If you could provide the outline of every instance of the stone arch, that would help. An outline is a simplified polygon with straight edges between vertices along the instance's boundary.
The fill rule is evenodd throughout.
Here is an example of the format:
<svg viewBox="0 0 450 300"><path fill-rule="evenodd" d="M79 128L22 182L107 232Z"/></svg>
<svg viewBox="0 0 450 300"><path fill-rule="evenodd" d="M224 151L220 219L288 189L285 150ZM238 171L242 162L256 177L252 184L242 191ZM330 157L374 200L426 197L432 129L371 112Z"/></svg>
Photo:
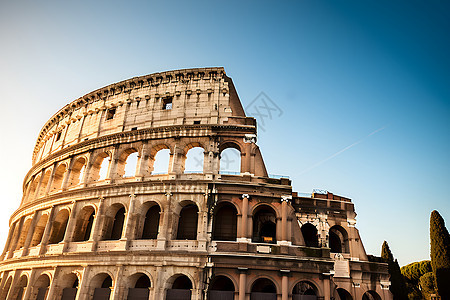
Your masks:
<svg viewBox="0 0 450 300"><path fill-rule="evenodd" d="M237 237L237 216L238 212L235 205L228 201L223 201L218 204L214 210L213 228L212 235L213 240L235 241Z"/></svg>
<svg viewBox="0 0 450 300"><path fill-rule="evenodd" d="M186 146L184 151L185 155L183 166L184 173L203 173L204 169L204 156L205 148L199 143L191 143Z"/></svg>
<svg viewBox="0 0 450 300"><path fill-rule="evenodd" d="M62 185L63 183L64 177L67 171L67 164L65 163L60 163L56 168L56 169L53 175L52 183L51 192L54 192L62 189Z"/></svg>
<svg viewBox="0 0 450 300"><path fill-rule="evenodd" d="M44 173L44 177L42 179L40 186L39 191L37 191L37 198L41 197L45 195L47 190L47 186L48 186L52 171L52 168L47 168Z"/></svg>
<svg viewBox="0 0 450 300"><path fill-rule="evenodd" d="M144 203L141 210L143 213L141 217L141 221L142 225L140 229L138 238L143 239L156 239L158 235L159 231L159 227L160 219L161 208L159 204L153 201L149 201Z"/></svg>
<svg viewBox="0 0 450 300"><path fill-rule="evenodd" d="M251 294L250 299L253 300L257 300L261 299L268 300L276 300L277 298L277 289L276 285L274 281L266 277L260 277L256 279L255 279L251 285L251 289L250 290Z"/></svg>
<svg viewBox="0 0 450 300"><path fill-rule="evenodd" d="M190 300L191 298L193 287L194 287L192 279L187 276L183 274L175 274L167 281L167 285L171 287L166 291L166 300Z"/></svg>
<svg viewBox="0 0 450 300"><path fill-rule="evenodd" d="M13 281L13 276L9 276L9 277L6 281L5 285L3 287L0 297L2 299L6 299L11 289L12 279Z"/></svg>
<svg viewBox="0 0 450 300"><path fill-rule="evenodd" d="M152 284L151 276L145 273L139 272L128 277L127 282L128 290L127 299L132 300L148 300L150 291Z"/></svg>
<svg viewBox="0 0 450 300"><path fill-rule="evenodd" d="M24 245L29 231L30 230L30 226L32 221L32 217L28 216L30 217L25 217L25 220L23 224L19 238L16 246L16 250L18 249L23 248Z"/></svg>
<svg viewBox="0 0 450 300"><path fill-rule="evenodd" d="M372 290L367 290L363 295L362 300L381 300L381 298L379 294L376 291Z"/></svg>
<svg viewBox="0 0 450 300"><path fill-rule="evenodd" d="M318 231L317 230L316 226L310 223L305 223L301 225L301 230L305 243L306 247L319 247Z"/></svg>
<svg viewBox="0 0 450 300"><path fill-rule="evenodd" d="M12 296L12 299L22 300L25 293L25 291L28 285L28 275L26 274L22 274L24 275L21 275L17 284L14 288L14 292Z"/></svg>
<svg viewBox="0 0 450 300"><path fill-rule="evenodd" d="M31 201L36 194L37 187L39 183L41 176L42 175L38 174L30 181L30 184L28 192L27 201Z"/></svg>
<svg viewBox="0 0 450 300"><path fill-rule="evenodd" d="M70 213L69 209L64 208L59 211L55 216L52 222L51 231L49 237L48 243L51 244L56 244L62 242L64 238L66 232L67 224L69 219Z"/></svg>
<svg viewBox="0 0 450 300"><path fill-rule="evenodd" d="M337 288L337 290L336 290L338 294L340 300L353 300L353 298L349 292L343 288Z"/></svg>
<svg viewBox="0 0 450 300"><path fill-rule="evenodd" d="M277 221L277 215L276 210L272 207L266 204L262 204L255 207L252 214L253 228L252 241L255 242L272 243L276 243Z"/></svg>
<svg viewBox="0 0 450 300"><path fill-rule="evenodd" d="M35 282L33 286L37 291L36 292L35 297L37 297L33 299L40 300L45 300L47 296L49 288L51 281L50 276L44 273L39 276Z"/></svg>
<svg viewBox="0 0 450 300"><path fill-rule="evenodd" d="M219 165L219 169L221 174L226 174L237 175L242 173L242 147L237 143L233 141L223 142L219 147L220 156Z"/></svg>
<svg viewBox="0 0 450 300"><path fill-rule="evenodd" d="M122 236L124 229L125 219L126 215L126 211L125 206L119 203L115 203L108 209L104 230L104 240L119 240Z"/></svg>
<svg viewBox="0 0 450 300"><path fill-rule="evenodd" d="M153 175L163 174L167 174L169 172L169 168L171 156L171 151L170 147L165 144L161 144L153 146L150 152L149 167L149 172Z"/></svg>
<svg viewBox="0 0 450 300"><path fill-rule="evenodd" d="M305 299L312 300L316 299L319 295L319 291L317 287L314 283L305 280L301 280L295 284L292 290L292 299L295 300L300 300Z"/></svg>
<svg viewBox="0 0 450 300"><path fill-rule="evenodd" d="M190 201L183 201L179 204L181 205L181 209L179 214L179 218L178 222L176 240L196 240L197 238L198 218L198 214L199 210L197 205Z"/></svg>
<svg viewBox="0 0 450 300"><path fill-rule="evenodd" d="M113 277L108 273L99 273L92 277L89 284L90 290L90 294L93 294L92 299L95 300L105 300L110 299L111 289L114 286L113 281Z"/></svg>
<svg viewBox="0 0 450 300"><path fill-rule="evenodd" d="M208 299L212 300L217 299L229 300L233 300L236 289L236 285L235 284L228 276L224 275L216 275L211 281L209 288L208 295Z"/></svg>
<svg viewBox="0 0 450 300"><path fill-rule="evenodd" d="M73 272L71 273L70 273L60 277L61 279L62 296L61 300L75 300L77 296L78 291L80 282L80 278L78 274L77 274Z"/></svg>
<svg viewBox="0 0 450 300"><path fill-rule="evenodd" d="M96 214L96 208L92 205L85 205L80 211L79 216L76 223L73 239L74 242L89 241L92 231L94 221Z"/></svg>
<svg viewBox="0 0 450 300"><path fill-rule="evenodd" d="M110 165L111 157L110 153L105 151L98 154L93 161L92 166L90 172L90 180L93 181L100 181L106 179L107 173Z"/></svg>
<svg viewBox="0 0 450 300"><path fill-rule="evenodd" d="M329 246L331 250L329 251L336 253L349 253L349 247L348 234L346 230L342 227L339 225L333 225L329 230Z"/></svg>
<svg viewBox="0 0 450 300"><path fill-rule="evenodd" d="M42 241L43 234L49 217L48 213L45 213L40 216L38 221L35 227L30 245L30 247L33 247L39 245Z"/></svg>
<svg viewBox="0 0 450 300"><path fill-rule="evenodd" d="M140 155L139 151L135 148L133 146L122 151L117 162L117 175L120 177L135 177L137 169L138 162Z"/></svg>
<svg viewBox="0 0 450 300"><path fill-rule="evenodd" d="M86 170L87 159L85 157L81 156L76 159L72 166L69 177L68 186L68 187L72 187L77 185L81 182L82 178L83 177Z"/></svg>

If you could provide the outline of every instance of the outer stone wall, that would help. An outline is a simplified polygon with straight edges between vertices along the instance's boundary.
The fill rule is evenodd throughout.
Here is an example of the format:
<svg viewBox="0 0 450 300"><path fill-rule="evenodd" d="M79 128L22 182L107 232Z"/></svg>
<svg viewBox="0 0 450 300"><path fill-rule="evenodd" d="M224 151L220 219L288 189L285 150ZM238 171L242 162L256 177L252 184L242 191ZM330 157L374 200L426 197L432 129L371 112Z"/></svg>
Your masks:
<svg viewBox="0 0 450 300"><path fill-rule="evenodd" d="M252 118L246 117L232 82L221 68L203 68L167 72L138 77L104 87L68 104L51 118L41 130L33 154L33 165L25 177L23 198L19 208L11 217L9 236L0 260L0 299L295 299L390 299L387 265L369 261L355 225L355 212L351 200L328 193L299 197L292 189L289 178L274 179L268 176L261 153L256 143L256 121ZM230 147L240 152L240 170L233 173L221 172L221 155ZM191 151L201 148L200 156L195 158L204 164L200 170L189 172L186 167ZM154 172L163 151L168 151L166 172ZM125 173L130 165L134 168L131 174Z"/></svg>

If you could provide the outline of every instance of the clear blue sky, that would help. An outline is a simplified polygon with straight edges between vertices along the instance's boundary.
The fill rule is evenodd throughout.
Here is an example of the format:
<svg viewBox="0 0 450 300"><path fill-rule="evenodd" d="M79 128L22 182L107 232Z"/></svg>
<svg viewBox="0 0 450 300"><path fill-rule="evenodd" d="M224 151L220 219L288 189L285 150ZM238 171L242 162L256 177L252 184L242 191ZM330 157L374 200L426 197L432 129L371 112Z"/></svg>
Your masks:
<svg viewBox="0 0 450 300"><path fill-rule="evenodd" d="M450 57L450 6L448 1L299 1L285 2L263 1L187 1L158 3L127 1L0 1L0 18L1 156L3 160L0 182L1 190L0 241L3 247L6 238L9 215L19 206L23 178L31 165L31 154L38 132L45 121L65 104L95 89L130 77L172 69L209 66L223 66L234 81L243 104L247 106L263 91L283 112L265 119L264 131L260 131L258 141L270 173L290 175L296 192L310 192L314 188L321 188L353 199L358 214L357 225L368 253L379 255L383 240L387 240L401 264L429 258L428 222L431 211L436 208L450 224L450 197L448 191L450 176Z"/></svg>

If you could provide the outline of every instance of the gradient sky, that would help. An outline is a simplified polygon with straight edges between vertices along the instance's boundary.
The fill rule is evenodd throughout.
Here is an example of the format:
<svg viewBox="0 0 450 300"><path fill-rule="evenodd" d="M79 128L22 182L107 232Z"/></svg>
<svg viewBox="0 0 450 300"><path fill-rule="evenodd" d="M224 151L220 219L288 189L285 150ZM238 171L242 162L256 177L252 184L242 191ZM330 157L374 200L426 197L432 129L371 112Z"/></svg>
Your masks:
<svg viewBox="0 0 450 300"><path fill-rule="evenodd" d="M141 1L0 1L0 111L1 139L0 156L3 160L1 175L0 247L4 246L7 235L9 216L20 204L23 178L31 166L31 155L40 127L62 106L95 89L131 77L167 70L193 67L222 66L233 79L242 102L251 116L252 102L262 91L280 109L270 117L256 117L265 130L260 129L258 139L269 173L289 175L297 192L311 192L314 187L352 198L358 214L357 223L367 252L379 256L382 243L385 239L401 265L429 258L429 215L434 208L450 223L450 197L447 191L450 181L450 4L446 1L298 1L286 2L264 1L188 1L156 3Z"/></svg>

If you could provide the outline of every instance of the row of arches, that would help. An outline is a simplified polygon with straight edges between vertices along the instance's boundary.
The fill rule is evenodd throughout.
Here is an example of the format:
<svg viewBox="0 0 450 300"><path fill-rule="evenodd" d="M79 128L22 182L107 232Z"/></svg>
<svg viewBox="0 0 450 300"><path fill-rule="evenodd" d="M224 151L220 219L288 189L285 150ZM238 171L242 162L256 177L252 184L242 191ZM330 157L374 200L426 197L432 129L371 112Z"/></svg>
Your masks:
<svg viewBox="0 0 450 300"><path fill-rule="evenodd" d="M74 187L82 183L86 183L100 181L113 177L118 178L135 177L142 173L153 175L167 174L173 164L173 155L167 145L160 145L153 148L147 158L148 162L143 167L145 171L140 170L141 166L142 155L137 148L129 148L123 151L114 160L112 152L102 152L96 155L90 163L86 156L80 156L69 162L61 162L55 166L51 166L43 170L38 174L28 183L24 196L28 201L34 198L39 198L62 189ZM181 171L185 173L204 173L204 164L205 150L197 144L190 144L186 149L184 153L180 154L182 163ZM219 167L219 172L226 174L240 174L241 170L241 153L237 145L231 144L229 148L225 148L220 152Z"/></svg>
<svg viewBox="0 0 450 300"><path fill-rule="evenodd" d="M117 287L111 275L107 273L98 273L90 279L87 289L88 299L99 300L109 300L114 289L122 288L122 299L139 300L149 300L151 291L154 287L150 278L146 273L138 272L124 279L121 287ZM26 294L29 299L42 300L50 299L49 292L51 284L50 276L44 273L39 276L33 284L31 289L27 292L29 281L27 275L22 275L15 286L11 286L14 278L10 275L1 289L1 299L12 299L23 300ZM165 300L191 300L194 285L192 280L184 274L175 274L167 280L165 293ZM234 282L226 275L213 276L210 282L207 293L207 299L214 300L234 300L238 290ZM80 292L80 274L70 273L62 276L59 281L59 290L53 291L52 295L55 299L70 300L75 300ZM274 282L266 277L259 277L250 284L250 300L277 300L277 294L281 294ZM293 300L316 300L320 294L315 284L306 280L299 280L289 292ZM353 298L349 292L342 288L337 288L336 292L339 300L352 300ZM368 290L363 295L362 300L380 300L381 298L374 290Z"/></svg>
<svg viewBox="0 0 450 300"><path fill-rule="evenodd" d="M98 209L95 205L88 204L79 209L74 216L72 231L68 233L68 226L71 215L71 209L63 207L56 210L53 217L49 212L36 212L36 216L26 216L13 224L11 228L12 235L5 251L9 251L10 257L14 251L24 248L35 247L43 242L45 232L47 227L48 234L44 244L57 244L61 242L82 242L96 240L119 240L125 237L130 240L141 239L157 239L163 225L161 221L162 210L158 202L148 201L142 204L136 217L134 231L125 236L127 209L122 203L115 203L109 206L102 215L100 223L97 215ZM232 202L222 201L214 210L211 240L224 241L236 241L238 236L238 212L236 207ZM258 206L252 213L252 242L259 243L277 243L277 214L271 206L263 204ZM188 200L180 202L180 212L174 212L176 221L171 238L177 240L196 240L198 235L199 211L197 204ZM329 231L329 245L331 252L340 253L349 253L348 235L345 229L338 225L333 225ZM300 228L306 247L319 247L317 228L312 223L306 223ZM93 230L96 220L98 224L96 234Z"/></svg>

